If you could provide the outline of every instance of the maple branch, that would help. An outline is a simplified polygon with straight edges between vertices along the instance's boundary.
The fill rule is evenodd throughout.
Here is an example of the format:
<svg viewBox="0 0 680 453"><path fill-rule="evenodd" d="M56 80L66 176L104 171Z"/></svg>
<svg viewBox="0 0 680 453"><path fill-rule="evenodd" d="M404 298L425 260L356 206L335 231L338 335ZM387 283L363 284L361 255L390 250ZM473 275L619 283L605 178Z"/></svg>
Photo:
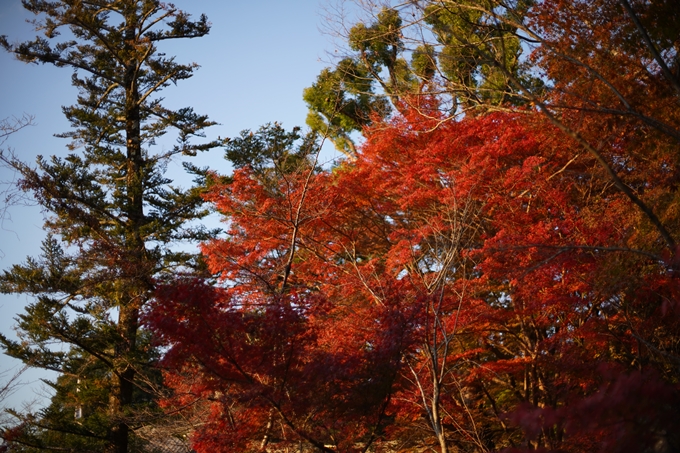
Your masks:
<svg viewBox="0 0 680 453"><path fill-rule="evenodd" d="M363 449L363 453L368 452L373 443L377 437L377 433L384 418L386 414L386 411L390 404L394 391L394 383L397 377L399 368L395 367L394 372L391 374L389 382L390 382L389 393L385 396L378 412L378 416L376 421L372 428L370 437L366 441Z"/></svg>
<svg viewBox="0 0 680 453"><path fill-rule="evenodd" d="M459 431L463 431L468 436L472 439L472 440L482 452L487 452L489 451L485 446L480 436L477 424L468 403L468 397L464 393L463 387L460 383L458 378L454 377L452 380L458 391L459 397L464 409L464 411L472 426L472 432L474 433L474 437L466 430L459 428ZM450 418L458 425L454 417Z"/></svg>
<svg viewBox="0 0 680 453"><path fill-rule="evenodd" d="M643 114L631 108L627 110L621 110L596 106L590 108L571 105L560 104L551 102L550 107L556 110L568 110L591 113L602 113L612 115L637 118L646 124L668 135L678 141L680 141L680 131L661 121ZM561 92L577 98L586 103L593 105L594 103L579 95L566 90Z"/></svg>
<svg viewBox="0 0 680 453"><path fill-rule="evenodd" d="M270 433L273 423L274 410L270 409L267 423L265 427L265 433L261 442L259 449L260 452L265 452L268 444L271 438Z"/></svg>
<svg viewBox="0 0 680 453"><path fill-rule="evenodd" d="M641 337L637 332L631 332L631 335L647 347L651 351L668 359L673 362L676 366L678 371L680 371L680 357L671 353L661 350L654 345L650 342Z"/></svg>
<svg viewBox="0 0 680 453"><path fill-rule="evenodd" d="M642 250L623 247L594 246L576 245L561 245L539 244L525 244L521 245L493 248L487 249L492 252L502 252L510 250L522 250L530 248L538 248L557 249L558 251L557 255L550 257L553 258L560 254L570 250L584 250L610 252L619 252L632 253L644 256L658 262L662 263L664 262L663 258L658 255Z"/></svg>
<svg viewBox="0 0 680 453"><path fill-rule="evenodd" d="M633 9L628 0L619 0L619 2L626 11L642 36L646 46L652 54L655 60L660 67L665 77L675 90L677 95L680 96L680 82L676 79L659 53L642 23Z"/></svg>
<svg viewBox="0 0 680 453"><path fill-rule="evenodd" d="M511 73L503 68L501 64L497 66L505 72L510 81L527 94L548 120L560 130L580 144L584 149L590 153L607 173L615 186L622 192L640 209L656 228L670 249L675 251L676 247L676 242L669 232L651 208L636 195L629 186L625 184L600 152L576 131L565 124L561 121L551 112L546 104L522 85Z"/></svg>
<svg viewBox="0 0 680 453"><path fill-rule="evenodd" d="M316 440L311 437L306 433L298 428L287 416L283 411L279 403L276 402L271 398L267 396L262 397L274 408L286 425L302 438L307 441L321 451L327 453L337 453L333 449L326 447L323 443Z"/></svg>
<svg viewBox="0 0 680 453"><path fill-rule="evenodd" d="M356 244L353 243L353 254L349 255L352 256L352 265L355 270L356 274L364 287L370 294L373 298L375 302L382 306L386 306L383 300L384 298L377 294L369 284L366 278L363 273L359 268L357 264L357 259L358 255L356 253Z"/></svg>
<svg viewBox="0 0 680 453"><path fill-rule="evenodd" d="M320 152L327 135L325 133L321 142L317 148L314 159L308 171L304 184L293 222L293 233L291 239L289 256L284 269L284 274L281 285L281 293L285 290L290 275L296 249L297 239L299 233L300 219L302 208L307 196L310 183L317 166Z"/></svg>

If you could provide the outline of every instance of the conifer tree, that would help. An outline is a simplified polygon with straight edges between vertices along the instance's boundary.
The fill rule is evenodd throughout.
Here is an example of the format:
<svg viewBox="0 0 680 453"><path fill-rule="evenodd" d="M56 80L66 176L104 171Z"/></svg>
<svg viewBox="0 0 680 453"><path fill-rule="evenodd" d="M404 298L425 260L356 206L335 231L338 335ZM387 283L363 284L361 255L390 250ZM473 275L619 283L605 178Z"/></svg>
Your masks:
<svg viewBox="0 0 680 453"><path fill-rule="evenodd" d="M364 2L365 17L354 24L340 24L338 33L346 39L346 55L332 68L326 68L318 75L315 83L304 91L303 97L309 108L307 123L312 130L327 134L339 150L350 158L357 157L352 135L395 112L403 113L410 108L428 112L434 98L438 109L448 117L473 116L530 104L525 90L537 95L544 90L542 81L528 69L526 51L532 48L521 35L532 0L514 0L510 2L474 0L454 0L440 1L424 0L409 2ZM523 89L518 88L516 81L521 81Z"/></svg>
<svg viewBox="0 0 680 453"><path fill-rule="evenodd" d="M57 447L67 451L103 451L121 453L140 449L135 432L148 423L148 409L153 407L152 386L158 381L151 366L154 352L138 321L158 282L177 272L193 272L200 266L194 254L178 251L178 242L205 239L210 233L190 223L205 214L198 187L185 190L173 186L164 175L165 164L176 155L192 155L219 145L218 141L193 142L212 122L188 108L173 110L166 108L157 92L169 85L191 77L197 64L179 64L156 48L162 41L205 36L211 27L203 14L197 21L176 7L153 0L24 0L24 8L37 15L36 30L44 34L29 42L11 43L6 36L0 37L1 46L24 62L46 63L73 69L72 83L80 91L75 105L62 108L73 128L60 136L71 139L67 157L39 157L35 168L9 155L3 159L22 174L22 188L32 194L46 213L45 228L49 235L38 258L30 258L0 275L1 292L27 294L36 298L18 318L19 342L0 335L4 352L34 367L57 371L61 377L49 384L55 390L51 405L36 414L15 414L24 423L18 428L4 434L5 441L41 450ZM177 144L169 150L154 152L154 141L174 129L177 133ZM200 180L204 172L188 163L184 166Z"/></svg>

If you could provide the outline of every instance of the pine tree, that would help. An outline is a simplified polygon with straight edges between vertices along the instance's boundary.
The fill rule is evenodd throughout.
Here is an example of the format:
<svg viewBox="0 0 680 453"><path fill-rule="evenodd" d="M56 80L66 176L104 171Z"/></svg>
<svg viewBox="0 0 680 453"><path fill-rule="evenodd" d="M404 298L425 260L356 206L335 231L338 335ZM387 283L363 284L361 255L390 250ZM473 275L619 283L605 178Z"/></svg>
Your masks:
<svg viewBox="0 0 680 453"><path fill-rule="evenodd" d="M31 258L0 275L0 290L4 293L23 293L36 298L18 318L19 342L0 336L5 353L32 366L56 371L62 375L51 384L55 393L50 406L35 414L15 414L24 422L20 428L4 434L5 439L37 449L57 447L71 451L102 451L122 453L139 449L134 432L148 423L148 410L153 409L153 385L159 380L151 365L155 353L138 321L158 282L177 272L194 272L201 265L193 254L177 250L183 241L205 239L210 233L191 223L205 214L198 185L186 191L173 186L163 173L168 160L180 155L192 155L219 145L219 141L192 143L212 122L188 108L173 110L164 107L158 92L167 86L191 77L197 65L178 63L158 51L157 45L163 41L207 35L210 25L204 15L194 22L187 13L155 0L64 0L60 1L24 0L25 8L38 16L35 27L45 35L32 41L15 44L0 36L0 44L20 60L73 68L72 84L80 91L75 105L62 108L73 128L60 136L71 139L67 157L38 158L37 169L8 155L3 159L22 173L22 188L32 194L46 213L45 229L49 234L39 258ZM170 151L153 152L154 141L171 130L177 130L177 143ZM184 165L200 181L204 172L188 163Z"/></svg>

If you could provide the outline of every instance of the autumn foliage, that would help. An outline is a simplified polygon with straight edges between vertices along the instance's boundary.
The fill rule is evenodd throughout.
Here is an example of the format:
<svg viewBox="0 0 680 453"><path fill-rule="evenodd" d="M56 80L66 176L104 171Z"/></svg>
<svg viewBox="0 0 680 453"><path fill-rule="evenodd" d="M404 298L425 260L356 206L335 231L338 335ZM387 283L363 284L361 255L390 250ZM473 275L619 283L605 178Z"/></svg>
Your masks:
<svg viewBox="0 0 680 453"><path fill-rule="evenodd" d="M677 186L678 93L672 81L630 38L638 29L626 15L625 2L541 2L527 17L542 39L531 58L556 84L533 106L446 121L435 98L413 100L397 117L372 123L356 156L330 169L319 169L312 155L288 165L278 158L267 169L241 166L229 180L215 176L205 196L225 218L226 236L203 244L203 253L215 281L183 280L161 288L146 321L166 349L166 380L175 392L164 404L171 410L202 406L193 438L196 451L451 451L668 452L680 450L680 329ZM651 8L639 13L657 43L671 40L663 10ZM603 31L597 23L612 23Z"/></svg>
<svg viewBox="0 0 680 453"><path fill-rule="evenodd" d="M357 160L323 172L305 164L273 181L261 178L246 168L235 173L232 182L212 185L208 197L228 220L228 238L207 243L203 250L218 285L187 281L162 290L148 321L170 348L165 363L175 371L167 376L177 395L168 405L206 404L211 414L195 435L196 451L249 451L272 444L274 450L303 443L321 450L349 451L411 449L439 443L452 451L546 448L563 451L624 451L632 445L646 445L671 434L677 416L674 351L677 334L677 281L669 264L644 251L644 218L636 213L622 194L592 176L598 167L589 158L574 159L573 146L546 124L527 124L523 116L500 114L444 124L429 133L427 121L415 114L367 132L368 140Z"/></svg>

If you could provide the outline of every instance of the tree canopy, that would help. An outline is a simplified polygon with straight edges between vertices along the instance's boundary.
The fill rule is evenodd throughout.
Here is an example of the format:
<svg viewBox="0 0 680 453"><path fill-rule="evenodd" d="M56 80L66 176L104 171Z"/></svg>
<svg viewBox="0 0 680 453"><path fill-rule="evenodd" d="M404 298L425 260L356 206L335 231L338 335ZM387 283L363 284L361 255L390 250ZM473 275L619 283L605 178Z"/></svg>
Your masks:
<svg viewBox="0 0 680 453"><path fill-rule="evenodd" d="M107 126L97 130L109 138L86 146L86 154L42 163L40 171L24 170L26 183L55 215L47 223L55 235L45 242L43 256L5 273L1 288L38 294L20 325L38 349L5 340L7 351L67 372L55 385L60 391L37 421L57 420L99 434L115 447L121 429L135 430L138 413L179 414L192 428L188 434L195 452L574 452L672 452L680 450L680 316L678 160L680 80L680 16L670 0L522 1L428 0L403 3L365 3L366 19L346 26L347 51L302 94L309 108L309 133L272 123L225 141L225 157L235 168L229 175L195 169L201 185L186 194L169 190L150 156L138 162L135 141L115 141ZM187 219L198 218L205 201L223 218L224 234L203 236L200 260L171 250L177 239L197 236L177 233ZM139 109L140 128L125 129L126 136L145 140L165 118L150 96L151 110ZM100 411L85 424L66 415L86 394ZM330 166L320 165L319 153L326 137L347 157ZM57 333L63 338L84 338L61 356L42 346ZM172 33L201 34L206 20L192 22L167 22ZM39 422L29 430L17 431L17 442L47 438ZM77 127L97 123L80 108L66 111ZM199 130L189 130L171 154L191 150L185 139ZM119 166L84 159L124 156ZM125 401L119 384L140 382ZM206 119L185 110L192 124L209 125ZM149 42L165 39L164 31L149 31ZM172 220L177 205L191 215ZM35 52L36 43L9 49ZM137 364L158 365L147 374ZM105 88L98 95L114 102ZM71 138L95 136L75 131Z"/></svg>
<svg viewBox="0 0 680 453"><path fill-rule="evenodd" d="M640 3L605 0L596 2L418 2L375 9L369 20L347 27L348 54L334 67L323 71L304 95L310 109L309 125L332 139L349 158L330 170L307 165L262 176L254 167L241 166L228 181L216 175L206 198L224 215L228 237L207 242L202 251L218 285L189 280L164 288L147 322L167 346L168 381L176 394L164 403L174 408L193 402L212 414L194 439L196 451L428 451L636 451L677 449L678 363L676 208L677 144L677 18L664 2ZM365 140L361 147L348 141L359 131ZM203 344L194 341L212 332Z"/></svg>

